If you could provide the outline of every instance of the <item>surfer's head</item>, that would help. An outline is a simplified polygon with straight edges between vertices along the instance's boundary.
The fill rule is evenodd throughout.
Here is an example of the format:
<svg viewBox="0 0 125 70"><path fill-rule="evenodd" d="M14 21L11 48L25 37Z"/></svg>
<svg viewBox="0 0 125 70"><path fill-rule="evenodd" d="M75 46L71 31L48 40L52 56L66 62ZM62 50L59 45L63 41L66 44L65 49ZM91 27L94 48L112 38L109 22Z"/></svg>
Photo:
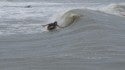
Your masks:
<svg viewBox="0 0 125 70"><path fill-rule="evenodd" d="M53 24L56 26L57 26L57 22L56 20Z"/></svg>

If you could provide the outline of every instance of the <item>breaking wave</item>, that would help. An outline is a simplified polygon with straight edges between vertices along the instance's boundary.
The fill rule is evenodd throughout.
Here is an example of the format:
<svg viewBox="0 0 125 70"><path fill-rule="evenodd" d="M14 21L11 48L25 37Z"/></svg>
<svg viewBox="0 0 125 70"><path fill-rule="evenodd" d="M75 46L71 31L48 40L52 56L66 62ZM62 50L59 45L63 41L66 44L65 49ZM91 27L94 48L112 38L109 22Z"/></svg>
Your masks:
<svg viewBox="0 0 125 70"><path fill-rule="evenodd" d="M108 13L117 15L124 16L125 16L125 4L124 3L122 4L111 4L103 8L102 10Z"/></svg>

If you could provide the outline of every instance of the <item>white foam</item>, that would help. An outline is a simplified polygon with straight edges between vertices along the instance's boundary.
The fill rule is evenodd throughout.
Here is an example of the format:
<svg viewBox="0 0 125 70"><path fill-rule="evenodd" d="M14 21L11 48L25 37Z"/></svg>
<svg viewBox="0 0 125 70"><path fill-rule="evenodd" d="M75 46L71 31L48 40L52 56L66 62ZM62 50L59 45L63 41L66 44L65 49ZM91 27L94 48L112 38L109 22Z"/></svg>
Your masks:
<svg viewBox="0 0 125 70"><path fill-rule="evenodd" d="M125 4L123 3L118 4L112 3L114 4L111 4L107 6L102 8L101 10L107 13L118 15L123 16L125 16Z"/></svg>

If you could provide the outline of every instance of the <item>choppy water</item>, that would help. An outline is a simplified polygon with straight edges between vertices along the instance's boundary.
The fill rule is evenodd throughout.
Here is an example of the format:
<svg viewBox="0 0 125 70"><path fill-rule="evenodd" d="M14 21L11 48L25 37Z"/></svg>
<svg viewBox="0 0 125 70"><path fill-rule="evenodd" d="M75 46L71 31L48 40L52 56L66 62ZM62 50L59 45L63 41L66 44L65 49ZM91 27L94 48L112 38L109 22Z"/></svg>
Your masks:
<svg viewBox="0 0 125 70"><path fill-rule="evenodd" d="M105 0L106 1L87 1L89 0L80 3L80 1L75 1L68 1L67 3L63 3L60 0L58 4L57 1L51 1L52 3L46 1L42 2L24 2L26 1L20 2L1 2L0 5L0 70L124 70L125 68L125 13L125 5L123 0L119 1L115 0L109 1L109 2ZM56 30L51 32L45 31L42 29L41 25L46 24L56 17L55 15L61 14L62 12L65 13L65 11L70 11L73 10L73 12L84 16L79 19L79 20L70 26L65 28ZM31 7L27 8L28 5L31 5Z"/></svg>

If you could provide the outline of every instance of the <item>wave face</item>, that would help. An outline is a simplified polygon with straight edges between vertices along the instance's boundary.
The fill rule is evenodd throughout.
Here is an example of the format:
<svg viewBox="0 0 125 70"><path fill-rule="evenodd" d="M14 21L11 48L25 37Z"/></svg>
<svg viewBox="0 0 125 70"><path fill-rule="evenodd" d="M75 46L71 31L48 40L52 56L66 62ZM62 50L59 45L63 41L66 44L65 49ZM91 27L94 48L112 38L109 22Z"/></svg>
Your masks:
<svg viewBox="0 0 125 70"><path fill-rule="evenodd" d="M0 12L3 12L4 14L1 14L4 18L1 17L1 22L0 27L1 29L1 34L8 33L4 31L7 30L5 31L13 30L9 33L13 33L13 31L17 29L14 34L11 35L7 34L6 36L2 35L0 37L0 70L84 70L124 70L125 68L125 17L108 13L98 9L82 8L74 7L76 8L67 7L64 9L60 9L60 6L56 4L55 5L51 4L51 6L49 3L49 7L53 7L51 8L46 7L48 6L42 5L43 6L47 8L47 10L43 10L46 8L41 8L41 6L39 8L33 5L32 8L24 8L25 5L18 10L12 10L16 8L14 7L6 7L2 7L3 10L0 10ZM50 21L47 21L48 22L55 21L59 21L57 22L61 25L65 27L64 28L53 31L47 32L49 31L43 31L41 26L39 25L43 24L47 24L45 23L47 22L42 20L49 20L51 16ZM9 15L8 17L5 17L5 9L3 8L7 8L8 10ZM23 18L14 17L16 15L23 17ZM21 30L25 32L18 32L18 30ZM46 13L50 13L46 15L49 16L47 17L45 16ZM44 15L45 19L41 19ZM11 19L9 16L14 16ZM12 13L12 11L16 12L17 13ZM32 32L36 30L38 32ZM27 27L32 27L30 31L30 28ZM63 7L64 8L65 7L61 5L61 7ZM77 18L72 18L75 16ZM36 10L38 11L34 11L34 9ZM29 11L30 9L30 13L29 15ZM15 26L14 30L13 26ZM17 26L14 25L17 24ZM52 10L55 9L54 11ZM59 11L56 10L58 9ZM28 12L27 14L25 13ZM25 16L20 16L23 15ZM7 23L6 25L4 24Z"/></svg>

